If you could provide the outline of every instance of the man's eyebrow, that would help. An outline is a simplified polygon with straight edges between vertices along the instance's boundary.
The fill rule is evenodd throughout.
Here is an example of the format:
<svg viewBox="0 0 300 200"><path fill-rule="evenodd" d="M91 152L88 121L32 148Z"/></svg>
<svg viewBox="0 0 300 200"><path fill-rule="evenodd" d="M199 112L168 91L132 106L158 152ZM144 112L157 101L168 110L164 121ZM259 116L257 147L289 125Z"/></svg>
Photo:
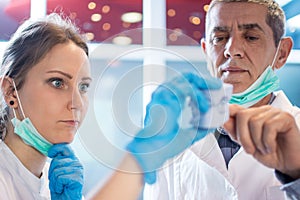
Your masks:
<svg viewBox="0 0 300 200"><path fill-rule="evenodd" d="M244 24L238 25L239 30L245 30L258 29L262 31L263 32L265 31L256 23L252 23L250 24ZM230 28L227 26L217 26L213 28L213 32L230 32Z"/></svg>
<svg viewBox="0 0 300 200"><path fill-rule="evenodd" d="M241 30L245 30L258 29L262 31L263 32L265 31L261 28L262 27L257 24L258 23L253 23L251 24L246 24L238 25L238 28Z"/></svg>
<svg viewBox="0 0 300 200"><path fill-rule="evenodd" d="M215 27L214 27L212 32L227 32L231 29L229 27L225 26L217 26Z"/></svg>
<svg viewBox="0 0 300 200"><path fill-rule="evenodd" d="M72 79L73 78L70 74L57 70L49 70L51 71L47 71L47 73L58 73L62 75L68 77L66 78Z"/></svg>

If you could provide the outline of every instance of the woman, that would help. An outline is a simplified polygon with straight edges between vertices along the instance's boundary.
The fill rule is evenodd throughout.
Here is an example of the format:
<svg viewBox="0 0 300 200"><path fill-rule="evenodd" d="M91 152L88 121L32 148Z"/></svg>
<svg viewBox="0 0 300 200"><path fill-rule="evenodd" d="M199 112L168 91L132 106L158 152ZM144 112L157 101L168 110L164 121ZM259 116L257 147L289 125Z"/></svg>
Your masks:
<svg viewBox="0 0 300 200"><path fill-rule="evenodd" d="M69 21L56 14L51 14L44 19L37 21L28 21L21 25L9 42L7 49L4 54L2 63L1 88L3 96L2 107L0 153L0 196L4 199L82 199L83 168L68 144L72 142L78 128L84 119L88 106L88 97L87 92L92 79L89 66L87 45L76 27ZM119 168L134 173L125 173L116 171L104 187L95 193L92 198L99 199L136 199L145 181L149 183L155 182L156 177L155 172L167 159L173 157L207 134L207 130L198 130L192 129L180 130L177 121L181 112L181 108L187 96L198 102L200 111L204 112L208 110L209 104L202 94L201 89L214 89L220 87L220 82L215 80L205 80L191 74L185 75L161 86L154 92L151 103L147 106L146 125L129 144L127 148L129 152ZM49 169L46 161L48 157L52 158ZM166 122L159 127L161 121ZM49 181L48 187L47 173ZM157 105L161 106L158 110Z"/></svg>
<svg viewBox="0 0 300 200"><path fill-rule="evenodd" d="M87 90L91 80L90 69L88 63L88 50L87 45L70 22L62 20L58 15L53 15L44 20L34 22L28 21L22 25L10 40L3 57L1 82L4 101L2 106L1 133L2 142L0 143L1 151L0 155L1 175L1 181L0 194L3 199L50 199L47 181L47 175L48 169L45 167L48 151L52 144L72 142L76 132L86 114L88 103Z"/></svg>

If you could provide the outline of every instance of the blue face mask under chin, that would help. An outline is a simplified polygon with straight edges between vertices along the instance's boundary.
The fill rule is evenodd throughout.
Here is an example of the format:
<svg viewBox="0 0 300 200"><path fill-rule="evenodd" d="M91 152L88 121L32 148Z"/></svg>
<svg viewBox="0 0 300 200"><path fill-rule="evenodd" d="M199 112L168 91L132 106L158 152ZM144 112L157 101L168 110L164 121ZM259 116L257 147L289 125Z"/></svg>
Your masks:
<svg viewBox="0 0 300 200"><path fill-rule="evenodd" d="M233 94L229 103L232 104L237 104L247 108L257 103L263 98L269 94L273 92L279 88L279 79L273 70L271 66L268 66L258 79L247 89L241 93L237 93Z"/></svg>
<svg viewBox="0 0 300 200"><path fill-rule="evenodd" d="M23 141L26 144L33 147L41 153L46 156L48 156L48 151L51 147L53 144L47 141L37 130L32 123L29 118L25 118L21 121L15 117L11 121L14 127L14 131ZM18 102L19 100L20 109L24 117L25 117L20 100L18 94L14 81L13 80L13 84L17 95ZM14 112L14 113L16 117L15 110Z"/></svg>

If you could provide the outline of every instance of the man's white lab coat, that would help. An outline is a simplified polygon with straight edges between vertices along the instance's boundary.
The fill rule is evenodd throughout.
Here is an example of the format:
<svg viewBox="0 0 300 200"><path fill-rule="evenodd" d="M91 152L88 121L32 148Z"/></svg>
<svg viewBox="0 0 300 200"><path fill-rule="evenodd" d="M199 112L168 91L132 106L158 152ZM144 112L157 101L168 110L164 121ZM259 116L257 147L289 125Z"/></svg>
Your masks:
<svg viewBox="0 0 300 200"><path fill-rule="evenodd" d="M280 182L275 178L274 170L266 167L258 162L250 155L246 154L241 146L239 150L230 161L227 169L222 153L213 134L210 134L177 157L169 161L158 173L158 181L153 185L146 185L144 192L144 200L153 200L194 200L198 199L211 200L236 199L235 193L237 191L238 199L243 200L280 200L285 199L284 194L280 189ZM282 109L292 114L295 118L300 128L300 109L292 105L282 91L276 92L276 97L272 104L272 106Z"/></svg>

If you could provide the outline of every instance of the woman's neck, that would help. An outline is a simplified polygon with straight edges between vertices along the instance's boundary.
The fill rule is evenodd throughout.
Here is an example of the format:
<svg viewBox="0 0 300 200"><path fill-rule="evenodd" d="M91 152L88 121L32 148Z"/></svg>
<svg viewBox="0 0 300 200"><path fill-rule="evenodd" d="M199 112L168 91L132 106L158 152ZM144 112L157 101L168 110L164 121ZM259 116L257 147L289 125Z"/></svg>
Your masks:
<svg viewBox="0 0 300 200"><path fill-rule="evenodd" d="M34 148L24 143L22 139L16 134L13 131L13 127L11 126L7 128L8 132L5 137L4 141L6 144L21 162L29 171L39 178L42 174L42 171L44 167L47 157L42 154Z"/></svg>

